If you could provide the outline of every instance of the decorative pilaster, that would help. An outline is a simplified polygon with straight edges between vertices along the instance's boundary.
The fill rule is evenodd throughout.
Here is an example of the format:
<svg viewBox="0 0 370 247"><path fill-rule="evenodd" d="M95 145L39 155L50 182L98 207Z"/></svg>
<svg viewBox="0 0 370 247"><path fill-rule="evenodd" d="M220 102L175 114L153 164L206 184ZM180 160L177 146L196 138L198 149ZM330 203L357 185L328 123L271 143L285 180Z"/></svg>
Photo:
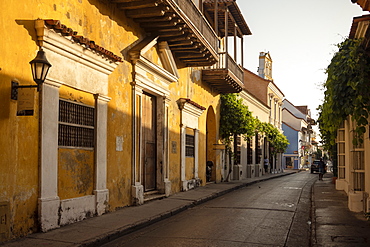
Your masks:
<svg viewBox="0 0 370 247"><path fill-rule="evenodd" d="M181 127L181 146L180 144L181 150L181 173L182 189L183 191L187 191L188 190L186 176L185 172L186 170L186 159L185 155L186 145L186 127L187 126L183 125Z"/></svg>
<svg viewBox="0 0 370 247"><path fill-rule="evenodd" d="M60 199L58 196L57 186L58 180L58 123L59 101L59 90L60 84L49 81L45 81L40 92L40 196L38 200L39 202L39 219L41 231L47 231L58 227Z"/></svg>
<svg viewBox="0 0 370 247"><path fill-rule="evenodd" d="M109 198L109 191L106 186L107 174L107 116L109 97L98 94L95 94L94 97L95 97L96 117L99 121L97 121L96 126L95 135L96 133L95 158L95 168L96 172L95 183L95 188L94 192L96 203L96 212L99 216L106 212Z"/></svg>
<svg viewBox="0 0 370 247"><path fill-rule="evenodd" d="M195 145L194 148L194 178L197 179L199 178L198 172L199 170L199 129L195 129L194 132Z"/></svg>

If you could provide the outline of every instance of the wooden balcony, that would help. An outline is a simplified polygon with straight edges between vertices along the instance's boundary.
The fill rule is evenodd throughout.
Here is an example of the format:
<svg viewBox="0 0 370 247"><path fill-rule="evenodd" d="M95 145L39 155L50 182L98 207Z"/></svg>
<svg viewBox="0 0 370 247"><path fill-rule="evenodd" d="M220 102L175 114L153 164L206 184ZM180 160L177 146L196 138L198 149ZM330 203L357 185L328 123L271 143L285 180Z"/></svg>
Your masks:
<svg viewBox="0 0 370 247"><path fill-rule="evenodd" d="M159 36L159 41L167 41L176 59L182 62L184 67L211 66L217 62L218 58L218 44L219 40L213 29L200 11L195 5L192 0L107 0L116 5L118 9L124 10L127 17L135 20L148 34Z"/></svg>
<svg viewBox="0 0 370 247"><path fill-rule="evenodd" d="M244 86L243 81L244 76L244 72L242 68L238 65L236 63L232 57L228 54L224 52L219 54L219 59L218 63L207 69L202 70L202 80L218 91L220 93L226 94L227 93L237 93L241 92Z"/></svg>

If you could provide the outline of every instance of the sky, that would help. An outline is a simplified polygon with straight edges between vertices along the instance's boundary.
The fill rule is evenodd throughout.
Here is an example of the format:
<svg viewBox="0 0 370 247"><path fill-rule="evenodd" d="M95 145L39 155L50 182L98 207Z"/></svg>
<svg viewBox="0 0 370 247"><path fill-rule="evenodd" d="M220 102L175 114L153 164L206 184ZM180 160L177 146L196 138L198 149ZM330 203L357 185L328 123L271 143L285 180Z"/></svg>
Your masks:
<svg viewBox="0 0 370 247"><path fill-rule="evenodd" d="M317 107L322 103L324 95L323 86L326 79L325 71L337 49L336 45L348 37L353 17L370 13L363 12L359 5L353 3L349 0L311 0L307 1L299 0L294 1L290 0L236 0L253 35L244 37L244 67L257 74L259 56L259 52L269 52L273 61L272 68L272 75L274 82L284 94L286 99L296 106L307 105L311 112L311 117L317 120Z"/></svg>

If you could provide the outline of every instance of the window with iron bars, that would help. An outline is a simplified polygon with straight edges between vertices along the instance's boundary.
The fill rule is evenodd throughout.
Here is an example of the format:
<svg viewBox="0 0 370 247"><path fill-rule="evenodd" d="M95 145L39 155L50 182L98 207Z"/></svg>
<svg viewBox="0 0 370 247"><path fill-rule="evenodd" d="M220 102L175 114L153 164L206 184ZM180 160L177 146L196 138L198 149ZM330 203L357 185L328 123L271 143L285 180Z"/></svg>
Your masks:
<svg viewBox="0 0 370 247"><path fill-rule="evenodd" d="M248 138L247 143L247 164L253 164L253 155L252 142L251 138Z"/></svg>
<svg viewBox="0 0 370 247"><path fill-rule="evenodd" d="M241 164L241 137L242 136L238 135L236 137L236 148L235 152L236 150L235 157L235 164Z"/></svg>
<svg viewBox="0 0 370 247"><path fill-rule="evenodd" d="M95 115L95 108L91 106L62 99L59 99L59 126L58 141L58 145L64 147L90 148L94 148L94 137Z"/></svg>
<svg viewBox="0 0 370 247"><path fill-rule="evenodd" d="M186 134L185 153L186 157L194 157L195 155L195 140L194 135L192 135Z"/></svg>

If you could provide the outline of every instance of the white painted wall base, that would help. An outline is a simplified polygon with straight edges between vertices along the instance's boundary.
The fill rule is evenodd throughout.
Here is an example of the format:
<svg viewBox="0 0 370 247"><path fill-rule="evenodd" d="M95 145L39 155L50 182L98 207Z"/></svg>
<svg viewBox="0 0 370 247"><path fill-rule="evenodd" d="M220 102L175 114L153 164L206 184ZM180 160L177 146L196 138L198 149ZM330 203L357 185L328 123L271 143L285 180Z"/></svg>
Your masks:
<svg viewBox="0 0 370 247"><path fill-rule="evenodd" d="M346 191L346 187L348 187L348 185L347 181L346 181L342 179L337 179L336 182L336 190L341 190Z"/></svg>
<svg viewBox="0 0 370 247"><path fill-rule="evenodd" d="M357 191L353 192L349 192L348 197L348 207L350 211L357 212L362 212L363 210L363 192L361 191Z"/></svg>
<svg viewBox="0 0 370 247"><path fill-rule="evenodd" d="M255 166L255 177L261 177L263 175L262 166L263 165L257 164Z"/></svg>
<svg viewBox="0 0 370 247"><path fill-rule="evenodd" d="M165 194L166 197L170 196L171 192L171 182L169 180L165 180L164 182Z"/></svg>
<svg viewBox="0 0 370 247"><path fill-rule="evenodd" d="M45 232L52 229L59 228L59 217L58 213L60 204L60 200L59 197L54 197L50 198L40 198L38 199L39 215L40 228L42 232Z"/></svg>
<svg viewBox="0 0 370 247"><path fill-rule="evenodd" d="M187 191L195 188L200 186L202 182L200 178L193 178L195 179L185 180L187 181L182 181L182 191Z"/></svg>
<svg viewBox="0 0 370 247"><path fill-rule="evenodd" d="M240 165L234 165L233 168L233 180L241 180L242 178L243 173L242 172L242 166Z"/></svg>
<svg viewBox="0 0 370 247"><path fill-rule="evenodd" d="M247 165L247 172L246 177L249 178L254 178L255 176L255 170L256 166L254 165Z"/></svg>
<svg viewBox="0 0 370 247"><path fill-rule="evenodd" d="M107 189L103 189L105 190L94 190L96 209L96 214L100 216L108 211L109 195L109 190Z"/></svg>
<svg viewBox="0 0 370 247"><path fill-rule="evenodd" d="M132 190L133 204L136 205L140 205L144 204L144 189L143 185L134 185L132 186Z"/></svg>
<svg viewBox="0 0 370 247"><path fill-rule="evenodd" d="M79 221L81 221L87 218L92 217L95 215L95 196L93 195L89 195L91 196L86 196L75 198L63 200L60 203L60 224L61 226L73 223Z"/></svg>

